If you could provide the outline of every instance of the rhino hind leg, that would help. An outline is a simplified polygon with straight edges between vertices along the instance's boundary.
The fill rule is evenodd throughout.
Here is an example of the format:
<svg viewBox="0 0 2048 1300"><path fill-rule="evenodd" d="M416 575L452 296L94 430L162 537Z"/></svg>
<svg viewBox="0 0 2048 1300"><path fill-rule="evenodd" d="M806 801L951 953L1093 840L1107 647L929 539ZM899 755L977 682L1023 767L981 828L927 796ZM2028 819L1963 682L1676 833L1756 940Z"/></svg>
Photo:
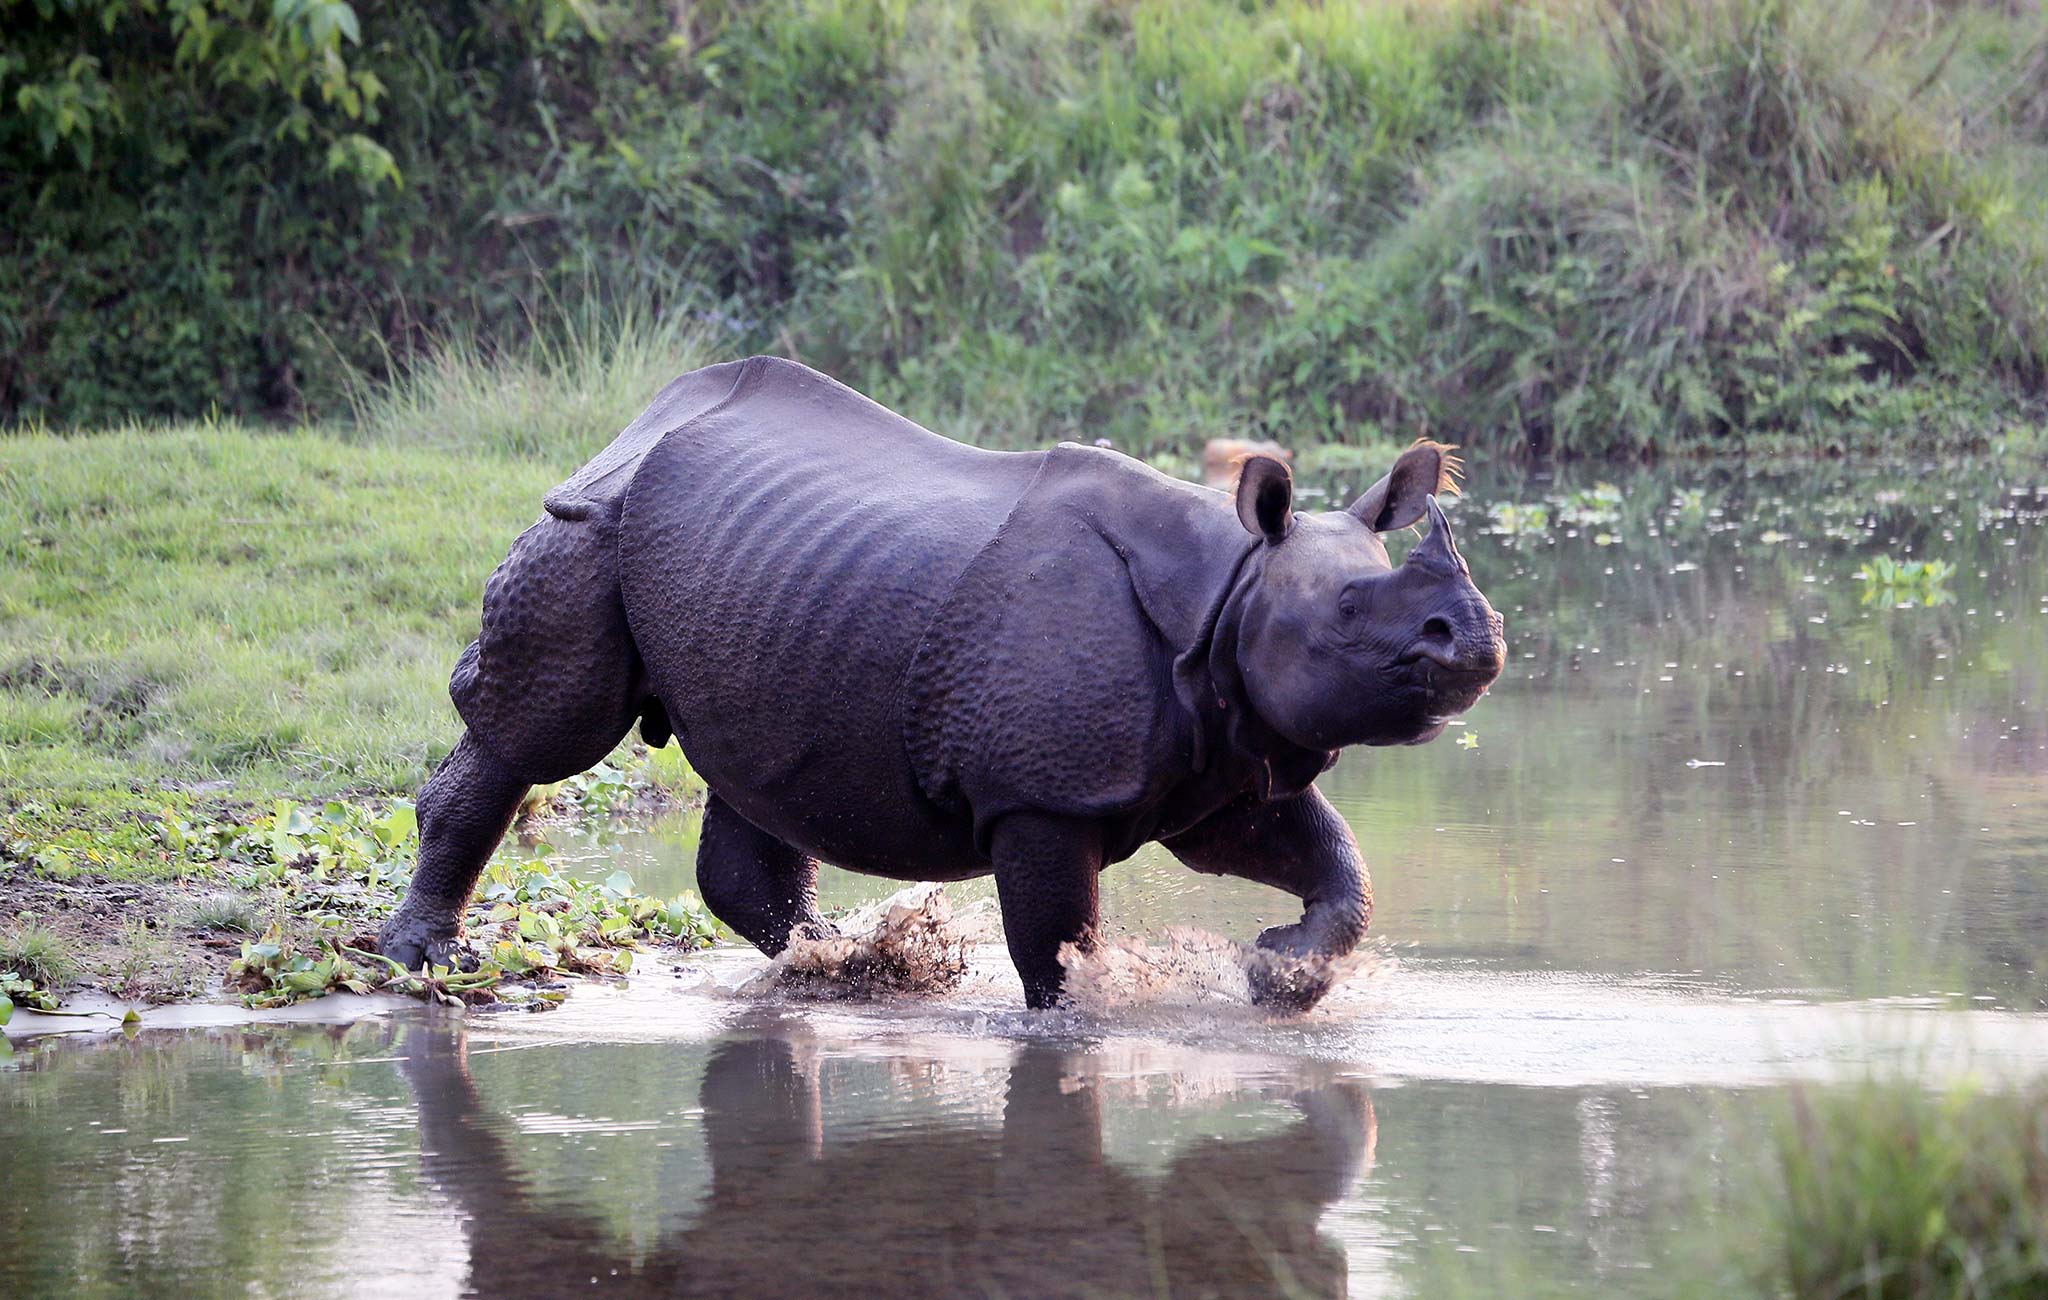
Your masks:
<svg viewBox="0 0 2048 1300"><path fill-rule="evenodd" d="M708 909L721 921L769 956L780 954L799 929L820 937L838 933L819 911L816 897L817 863L802 851L756 828L714 793L706 804L697 861L698 889Z"/></svg>
<svg viewBox="0 0 2048 1300"><path fill-rule="evenodd" d="M411 970L426 962L448 966L466 965L462 925L463 915L476 879L517 812L530 786L467 733L427 782L419 798L420 846L416 869L400 907L379 934L379 951Z"/></svg>
<svg viewBox="0 0 2048 1300"><path fill-rule="evenodd" d="M463 654L451 678L450 695L471 734L512 772L533 783L563 781L604 759L638 720L650 745L657 748L671 736L667 713L652 696L625 618L615 558L615 529L602 520L574 522L548 516L521 535L486 585L479 636Z"/></svg>

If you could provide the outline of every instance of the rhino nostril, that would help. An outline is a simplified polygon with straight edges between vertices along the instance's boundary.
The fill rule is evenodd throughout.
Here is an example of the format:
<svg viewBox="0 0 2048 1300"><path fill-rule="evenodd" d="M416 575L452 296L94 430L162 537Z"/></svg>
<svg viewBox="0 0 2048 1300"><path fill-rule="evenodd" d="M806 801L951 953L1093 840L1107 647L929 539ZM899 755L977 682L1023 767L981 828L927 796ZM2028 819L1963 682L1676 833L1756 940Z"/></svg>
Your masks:
<svg viewBox="0 0 2048 1300"><path fill-rule="evenodd" d="M1420 635L1425 639L1435 641L1448 646L1455 643L1454 633L1446 620L1440 617L1431 617L1423 624Z"/></svg>

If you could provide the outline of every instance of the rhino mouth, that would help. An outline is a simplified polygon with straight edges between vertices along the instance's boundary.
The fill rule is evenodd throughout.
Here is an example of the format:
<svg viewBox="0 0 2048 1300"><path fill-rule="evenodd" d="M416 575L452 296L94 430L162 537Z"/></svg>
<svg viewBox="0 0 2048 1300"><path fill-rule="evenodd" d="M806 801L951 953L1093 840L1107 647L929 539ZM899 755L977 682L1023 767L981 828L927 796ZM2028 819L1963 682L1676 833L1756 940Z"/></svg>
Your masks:
<svg viewBox="0 0 2048 1300"><path fill-rule="evenodd" d="M1494 664L1479 665L1446 663L1431 655L1421 655L1406 661L1413 685L1424 698L1426 710L1434 727L1439 731L1444 721L1467 710L1486 694L1498 676L1499 670Z"/></svg>
<svg viewBox="0 0 2048 1300"><path fill-rule="evenodd" d="M1385 705L1376 737L1363 743L1381 746L1420 745L1438 738L1453 719L1473 706L1488 690L1498 674L1490 668L1446 667L1429 657L1419 656L1395 662L1396 671L1382 677Z"/></svg>

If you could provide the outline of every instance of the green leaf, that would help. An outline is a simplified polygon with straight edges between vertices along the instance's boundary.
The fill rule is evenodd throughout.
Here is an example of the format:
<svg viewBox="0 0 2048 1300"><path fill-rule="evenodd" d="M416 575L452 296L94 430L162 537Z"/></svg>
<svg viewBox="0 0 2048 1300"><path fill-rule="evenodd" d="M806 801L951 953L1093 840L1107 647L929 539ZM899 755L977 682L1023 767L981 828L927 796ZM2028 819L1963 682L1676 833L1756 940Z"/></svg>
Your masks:
<svg viewBox="0 0 2048 1300"><path fill-rule="evenodd" d="M0 1026L4 1026L10 1021L14 1008L14 1003L8 995L0 992Z"/></svg>

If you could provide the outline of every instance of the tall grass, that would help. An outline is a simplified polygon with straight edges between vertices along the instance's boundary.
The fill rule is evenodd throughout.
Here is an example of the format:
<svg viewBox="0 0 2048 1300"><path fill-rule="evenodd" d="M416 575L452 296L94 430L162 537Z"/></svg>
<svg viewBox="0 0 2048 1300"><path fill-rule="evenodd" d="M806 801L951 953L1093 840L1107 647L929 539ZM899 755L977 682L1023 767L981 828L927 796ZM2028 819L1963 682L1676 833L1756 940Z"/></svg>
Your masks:
<svg viewBox="0 0 2048 1300"><path fill-rule="evenodd" d="M80 973L79 964L70 944L61 936L33 919L17 919L0 927L0 971L18 975L45 989L58 989L73 982Z"/></svg>
<svg viewBox="0 0 2048 1300"><path fill-rule="evenodd" d="M386 382L358 373L350 386L354 435L364 440L456 451L545 458L566 474L630 423L669 379L727 356L717 351L713 326L679 312L658 314L640 306L604 307L593 302L568 312L560 322L513 343L493 343L466 332L443 338Z"/></svg>
<svg viewBox="0 0 2048 1300"><path fill-rule="evenodd" d="M1214 432L1256 433L1308 444L1429 431L1515 451L1632 455L1770 443L1819 449L1898 439L1933 445L1981 440L2041 396L2048 365L2048 299L2016 289L2048 274L2048 213L2027 169L2048 152L2024 74L2048 49L2041 21L1912 0L1612 0L1516 4L1466 0L1419 8L1294 4L985 5L929 0L903 25L870 28L895 112L871 142L833 275L810 278L789 304L790 336L811 355L931 422L990 442L1105 435L1136 451L1178 450ZM794 1L759 11L797 45L822 8Z"/></svg>
<svg viewBox="0 0 2048 1300"><path fill-rule="evenodd" d="M1774 1152L1783 1194L1767 1203L1771 1216L1760 1258L1767 1293L1874 1300L2019 1300L2048 1294L2048 1085L1998 1093L1963 1087L1939 1095L1901 1084L1869 1084L1841 1091L1799 1090L1777 1131Z"/></svg>

